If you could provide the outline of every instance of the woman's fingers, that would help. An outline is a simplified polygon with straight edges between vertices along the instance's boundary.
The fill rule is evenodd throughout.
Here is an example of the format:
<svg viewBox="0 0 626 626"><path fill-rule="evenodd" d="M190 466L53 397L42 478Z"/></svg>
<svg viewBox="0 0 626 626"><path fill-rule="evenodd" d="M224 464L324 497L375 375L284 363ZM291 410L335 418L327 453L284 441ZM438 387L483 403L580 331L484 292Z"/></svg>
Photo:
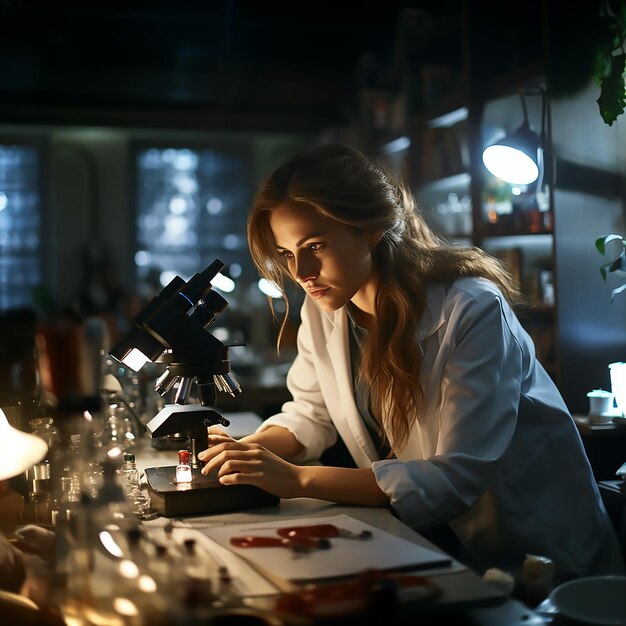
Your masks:
<svg viewBox="0 0 626 626"><path fill-rule="evenodd" d="M299 468L269 451L259 444L230 440L224 441L199 454L200 458L208 459L202 470L203 475L209 474L216 477L221 485L248 484L258 487L283 498L297 497L302 494Z"/></svg>
<svg viewBox="0 0 626 626"><path fill-rule="evenodd" d="M257 458L249 459L235 458L224 461L220 468L217 475L218 479L226 475L234 473L249 473L252 471L258 471L263 462Z"/></svg>
<svg viewBox="0 0 626 626"><path fill-rule="evenodd" d="M229 440L210 447L208 449L199 453L198 458L206 464L201 471L205 475L218 468L226 461L235 458L239 458L243 455L252 453L257 455L259 447L255 444L242 444L233 440Z"/></svg>
<svg viewBox="0 0 626 626"><path fill-rule="evenodd" d="M212 434L208 436L208 444L210 449L216 446L221 443L239 443L231 437L218 434Z"/></svg>
<svg viewBox="0 0 626 626"><path fill-rule="evenodd" d="M207 429L208 435L218 435L227 437L232 439L228 433L222 428L218 426L209 426Z"/></svg>
<svg viewBox="0 0 626 626"><path fill-rule="evenodd" d="M247 472L245 473L236 473L228 474L219 477L219 482L224 485L245 484L262 487L263 485L263 474L256 472Z"/></svg>
<svg viewBox="0 0 626 626"><path fill-rule="evenodd" d="M209 447L205 450L198 453L198 458L202 461L206 462L221 452L220 444L225 444L232 443L240 445L237 441L228 436L218 435L208 435L208 443Z"/></svg>

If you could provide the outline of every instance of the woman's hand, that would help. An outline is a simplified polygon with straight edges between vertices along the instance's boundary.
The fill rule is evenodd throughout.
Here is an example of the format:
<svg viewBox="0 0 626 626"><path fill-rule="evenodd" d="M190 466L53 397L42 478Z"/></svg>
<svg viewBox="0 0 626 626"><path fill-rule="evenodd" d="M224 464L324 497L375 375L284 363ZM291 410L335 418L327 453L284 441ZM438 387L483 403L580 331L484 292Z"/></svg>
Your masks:
<svg viewBox="0 0 626 626"><path fill-rule="evenodd" d="M198 458L206 463L201 472L205 475L215 472L220 483L224 485L247 484L254 485L282 498L291 498L303 495L300 478L301 468L286 461L257 443L235 440L226 433L212 427L209 431L209 448L198 454Z"/></svg>
<svg viewBox="0 0 626 626"><path fill-rule="evenodd" d="M298 466L287 461L282 457L293 458L304 448L287 429L277 426L270 427L236 441L218 427L210 427L208 436L209 448L199 453L198 458L206 463L202 474L214 474L222 485L248 484L253 485L282 498L309 497L347 504L371 506L390 506L389 498L378 485L372 468L345 468L321 466Z"/></svg>

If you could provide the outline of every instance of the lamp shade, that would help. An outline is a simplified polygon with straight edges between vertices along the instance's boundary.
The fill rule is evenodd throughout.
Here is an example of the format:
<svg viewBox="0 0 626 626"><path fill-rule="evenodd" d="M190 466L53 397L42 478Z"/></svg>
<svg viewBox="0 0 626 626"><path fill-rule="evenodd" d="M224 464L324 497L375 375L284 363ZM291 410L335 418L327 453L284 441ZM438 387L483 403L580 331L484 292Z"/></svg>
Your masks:
<svg viewBox="0 0 626 626"><path fill-rule="evenodd" d="M541 148L541 143L538 135L530 129L526 122L514 132L484 149L482 159L487 169L495 176L509 183L526 185L535 182L539 176L539 152Z"/></svg>
<svg viewBox="0 0 626 626"><path fill-rule="evenodd" d="M47 444L40 438L34 435L20 431L10 425L4 412L0 408L0 481L17 476L30 467L43 460L48 450Z"/></svg>

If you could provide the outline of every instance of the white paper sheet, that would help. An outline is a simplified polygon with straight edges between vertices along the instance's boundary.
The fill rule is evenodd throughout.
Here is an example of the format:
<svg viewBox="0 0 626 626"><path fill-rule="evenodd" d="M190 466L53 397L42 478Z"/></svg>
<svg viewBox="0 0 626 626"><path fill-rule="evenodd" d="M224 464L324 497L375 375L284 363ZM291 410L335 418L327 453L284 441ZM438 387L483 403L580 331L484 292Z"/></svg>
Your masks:
<svg viewBox="0 0 626 626"><path fill-rule="evenodd" d="M220 566L225 566L232 577L232 592L238 596L272 595L278 593L278 589L269 581L260 575L257 571L250 567L244 559L242 564L242 559L206 536L206 532L183 528L173 528L173 537L181 546L186 538L196 539L198 552L209 562L213 564L216 570ZM218 590L218 585L214 582L214 588Z"/></svg>
<svg viewBox="0 0 626 626"><path fill-rule="evenodd" d="M310 581L354 575L369 569L390 570L394 569L415 570L448 565L452 561L448 556L376 528L347 515L339 515L330 517L301 517L293 519L235 525L205 529L204 533L219 544L230 549L239 556L249 560L257 567L276 578L296 582ZM302 555L284 547L243 548L230 545L231 537L248 535L278 537L276 530L281 527L314 525L331 524L358 534L365 529L373 533L370 539L361 540L337 537L330 540L332 545L331 549L317 550Z"/></svg>

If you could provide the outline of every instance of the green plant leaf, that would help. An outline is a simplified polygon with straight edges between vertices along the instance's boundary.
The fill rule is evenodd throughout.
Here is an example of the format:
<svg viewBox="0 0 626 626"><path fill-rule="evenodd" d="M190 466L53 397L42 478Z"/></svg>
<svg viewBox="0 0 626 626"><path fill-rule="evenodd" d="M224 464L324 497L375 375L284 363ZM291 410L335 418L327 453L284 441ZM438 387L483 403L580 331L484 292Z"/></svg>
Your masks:
<svg viewBox="0 0 626 626"><path fill-rule="evenodd" d="M603 279L606 283L607 277L608 269L612 262L609 262L602 264L599 269Z"/></svg>
<svg viewBox="0 0 626 626"><path fill-rule="evenodd" d="M597 249L600 253L604 255L606 250L606 244L614 240L621 240L624 245L624 240L622 236L617 234L610 234L599 238L595 240L595 245Z"/></svg>
<svg viewBox="0 0 626 626"><path fill-rule="evenodd" d="M611 68L612 56L614 48L611 35L609 33L609 29L606 25L603 32L603 36L599 38L594 52L593 67L593 78L595 83L601 87L604 79L609 75Z"/></svg>
<svg viewBox="0 0 626 626"><path fill-rule="evenodd" d="M606 76L601 80L601 92L597 101L603 121L611 127L619 115L623 113L626 106L625 93L626 89L623 76L626 65L626 54L619 54L611 57L610 62L610 70Z"/></svg>
<svg viewBox="0 0 626 626"><path fill-rule="evenodd" d="M626 290L626 284L624 284L619 287L615 289L612 291L610 300L612 303L615 297L615 296L621 293L625 290Z"/></svg>
<svg viewBox="0 0 626 626"><path fill-rule="evenodd" d="M624 270L626 269L626 255L623 249L621 254L615 259L611 262L608 268L608 272L615 272L619 274L625 274Z"/></svg>

